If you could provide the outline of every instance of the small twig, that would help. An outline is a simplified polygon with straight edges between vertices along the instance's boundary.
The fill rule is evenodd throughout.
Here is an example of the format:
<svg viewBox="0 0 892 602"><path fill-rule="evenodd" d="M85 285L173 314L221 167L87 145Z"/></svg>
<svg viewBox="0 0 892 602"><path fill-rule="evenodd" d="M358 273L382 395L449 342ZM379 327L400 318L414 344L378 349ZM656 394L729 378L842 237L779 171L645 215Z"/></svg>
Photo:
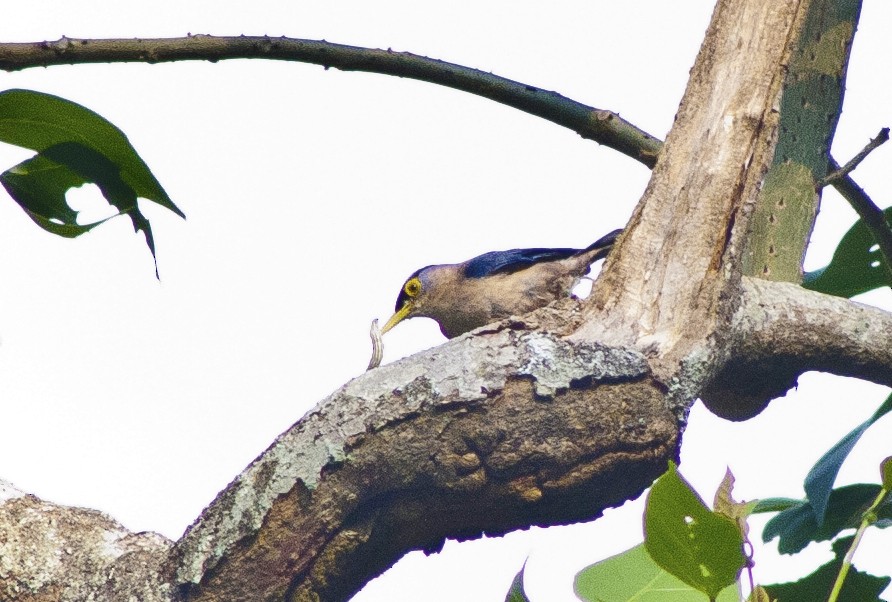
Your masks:
<svg viewBox="0 0 892 602"><path fill-rule="evenodd" d="M839 167L831 158L832 170L828 175L818 182L816 186L818 190L828 185L833 184L842 179L852 171L874 150L886 142L889 138L890 129L886 127L880 130L879 134L866 145L858 154L842 167Z"/></svg>
<svg viewBox="0 0 892 602"><path fill-rule="evenodd" d="M663 142L610 111L594 108L550 91L471 68L404 52L357 47L316 40L261 36L234 36L191 35L187 37L148 39L76 39L64 37L57 41L22 43L0 43L0 70L11 71L50 65L125 62L155 63L190 60L259 59L283 60L315 64L347 71L363 71L416 79L472 93L518 109L571 129L581 136L614 149L652 168Z"/></svg>
<svg viewBox="0 0 892 602"><path fill-rule="evenodd" d="M829 167L830 171L826 177L816 183L816 189L819 190L828 185L833 185L837 190L849 203L859 216L872 235L884 260L883 263L888 280L892 288L892 230L886 220L883 210L878 207L858 184L851 178L850 173L874 150L886 142L889 138L890 129L886 127L881 129L877 136L873 139L852 159L841 168L833 157L829 157Z"/></svg>
<svg viewBox="0 0 892 602"><path fill-rule="evenodd" d="M835 189L846 199L856 212L870 232L883 258L883 263L888 281L892 288L892 230L886 220L884 212L878 207L858 184L847 174L846 174L832 183ZM831 156L830 167L835 173L843 170Z"/></svg>

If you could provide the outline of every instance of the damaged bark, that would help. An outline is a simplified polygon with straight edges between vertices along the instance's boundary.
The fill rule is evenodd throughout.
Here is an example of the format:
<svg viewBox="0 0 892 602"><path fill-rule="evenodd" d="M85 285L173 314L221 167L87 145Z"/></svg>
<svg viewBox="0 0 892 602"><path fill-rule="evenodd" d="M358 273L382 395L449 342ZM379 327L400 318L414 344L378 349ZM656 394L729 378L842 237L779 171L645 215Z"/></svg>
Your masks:
<svg viewBox="0 0 892 602"><path fill-rule="evenodd" d="M504 532L534 524L560 524L593 518L639 492L660 474L677 449L678 419L664 403L664 393L651 377L644 357L632 351L585 344L571 344L550 333L507 329L461 337L442 346L373 371L345 385L286 433L237 479L176 546L176 582L196 584L188 589L189 598L216 600L246 599L261 592L259 599L344 599L397 560L408 549L439 550L445 537L467 538Z"/></svg>
<svg viewBox="0 0 892 602"><path fill-rule="evenodd" d="M170 600L345 600L411 549L438 550L446 537L464 539L535 525L554 525L592 519L642 492L677 454L689 407L700 396L718 414L739 420L756 414L807 370L820 369L892 385L891 314L782 283L756 281L742 276L742 256L763 179L774 158L783 79L810 4L809 0L722 0L718 4L672 130L660 154L650 184L588 301L571 300L475 331L429 351L371 371L341 387L287 431L224 490L171 549L161 541L141 576ZM58 581L46 580L17 600L31 600ZM65 599L87 601L97 585ZM14 497L0 507L11 513L22 503ZM18 566L15 580L24 583L26 569Z"/></svg>

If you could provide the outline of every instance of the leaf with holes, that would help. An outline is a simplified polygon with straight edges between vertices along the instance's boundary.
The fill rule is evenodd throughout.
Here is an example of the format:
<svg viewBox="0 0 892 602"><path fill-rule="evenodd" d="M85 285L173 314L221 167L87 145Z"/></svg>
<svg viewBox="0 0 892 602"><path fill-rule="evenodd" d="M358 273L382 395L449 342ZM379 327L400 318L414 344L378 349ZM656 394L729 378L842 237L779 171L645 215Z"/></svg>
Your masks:
<svg viewBox="0 0 892 602"><path fill-rule="evenodd" d="M646 549L656 563L682 581L714 598L723 589L736 582L738 576L746 561L743 552L743 540L740 530L734 521L709 509L678 472L674 464L670 463L669 470L654 483L647 497L644 521Z"/></svg>
<svg viewBox="0 0 892 602"><path fill-rule="evenodd" d="M823 268L805 274L802 283L805 288L837 296L850 297L881 287L891 285L882 266L883 258L872 235L861 219L843 236L830 263ZM888 225L892 224L892 207L883 210Z"/></svg>
<svg viewBox="0 0 892 602"><path fill-rule="evenodd" d="M624 552L596 563L580 571L574 580L574 590L577 596L585 602L624 602L631 600L642 602L706 602L708 597L701 591L686 584L664 570L650 557L642 543ZM736 584L723 589L716 598L718 602L738 602L737 588Z"/></svg>
<svg viewBox="0 0 892 602"><path fill-rule="evenodd" d="M67 203L64 193L87 182L96 184L108 202L121 213L129 216L136 231L142 231L154 259L155 249L149 221L139 210L136 199L143 198L153 201L183 217L183 213L172 201L122 132L112 124L97 114L75 103L52 95L26 90L10 90L0 93L0 141L38 151L36 156L0 174L0 182L11 196L37 224L49 231L62 236L73 237L88 231L100 223L78 224L76 212Z"/></svg>

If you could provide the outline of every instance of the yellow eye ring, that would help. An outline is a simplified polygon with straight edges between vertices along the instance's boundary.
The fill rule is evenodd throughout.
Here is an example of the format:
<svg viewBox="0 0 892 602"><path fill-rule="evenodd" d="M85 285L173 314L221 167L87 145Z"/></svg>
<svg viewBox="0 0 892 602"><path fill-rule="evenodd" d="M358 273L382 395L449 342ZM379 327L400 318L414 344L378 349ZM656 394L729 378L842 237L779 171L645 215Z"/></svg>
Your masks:
<svg viewBox="0 0 892 602"><path fill-rule="evenodd" d="M407 281L404 286L404 293L410 297L414 297L418 295L421 291L422 287L421 281L416 277Z"/></svg>

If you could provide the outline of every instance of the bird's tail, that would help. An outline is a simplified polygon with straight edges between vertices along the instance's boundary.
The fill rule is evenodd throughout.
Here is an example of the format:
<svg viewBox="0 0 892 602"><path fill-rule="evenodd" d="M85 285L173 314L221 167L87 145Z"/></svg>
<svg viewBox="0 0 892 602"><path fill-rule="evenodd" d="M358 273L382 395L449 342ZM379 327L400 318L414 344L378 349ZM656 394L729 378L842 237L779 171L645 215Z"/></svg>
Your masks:
<svg viewBox="0 0 892 602"><path fill-rule="evenodd" d="M617 229L603 236L589 246L580 253L589 253L593 251L598 251L590 261L596 261L606 256L610 251L618 236L622 233L623 229Z"/></svg>

